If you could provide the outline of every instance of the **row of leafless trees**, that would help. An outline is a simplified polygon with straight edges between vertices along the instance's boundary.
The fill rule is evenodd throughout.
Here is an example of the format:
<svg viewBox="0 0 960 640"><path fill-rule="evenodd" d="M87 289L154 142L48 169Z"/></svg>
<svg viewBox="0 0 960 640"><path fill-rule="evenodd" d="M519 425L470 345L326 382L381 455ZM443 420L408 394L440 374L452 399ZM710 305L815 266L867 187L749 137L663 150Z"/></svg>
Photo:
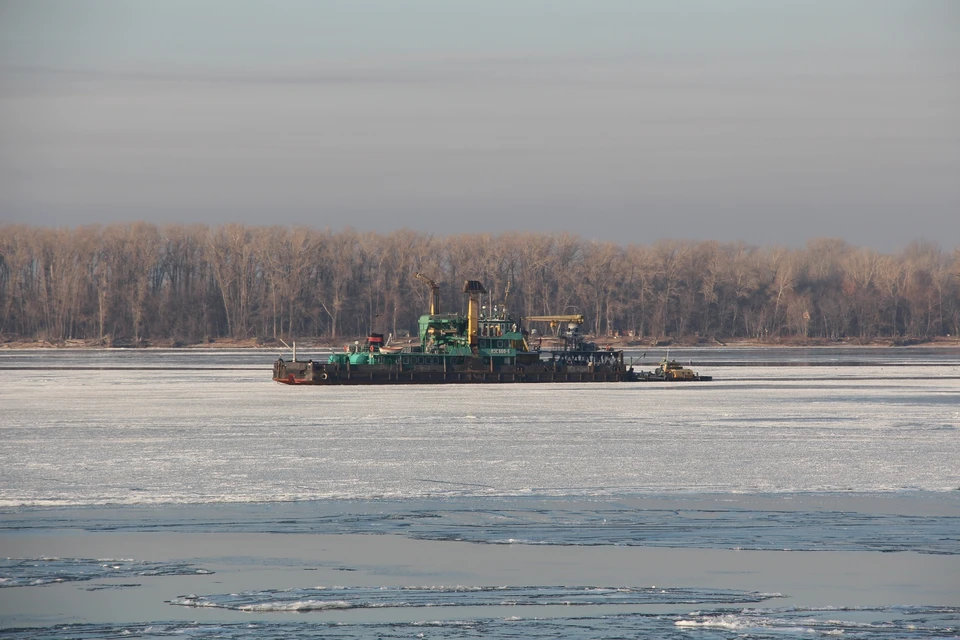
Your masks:
<svg viewBox="0 0 960 640"><path fill-rule="evenodd" d="M462 310L461 284L466 278L483 281L490 293L488 304L506 304L514 315L583 313L589 333L651 337L782 338L797 337L922 339L960 333L960 249L947 254L934 244L914 243L896 255L882 254L833 239L816 240L801 249L757 247L736 243L662 241L652 245L623 246L562 234L467 235L442 237L406 230L385 234L280 227L155 225L141 223L73 228L0 225L0 334L50 340L99 339L107 343L168 339L187 343L217 337L300 338L414 330L417 317L427 309L430 290L413 276L420 271L441 284L442 311Z"/></svg>

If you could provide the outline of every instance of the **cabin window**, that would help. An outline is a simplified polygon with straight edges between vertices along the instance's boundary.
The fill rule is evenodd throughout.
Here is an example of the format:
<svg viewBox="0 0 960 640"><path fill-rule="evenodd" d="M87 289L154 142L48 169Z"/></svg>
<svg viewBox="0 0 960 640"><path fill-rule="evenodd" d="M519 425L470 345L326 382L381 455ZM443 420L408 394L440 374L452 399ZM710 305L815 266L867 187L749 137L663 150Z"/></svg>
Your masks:
<svg viewBox="0 0 960 640"><path fill-rule="evenodd" d="M502 348L505 346L504 341L502 340L498 340L497 343L497 347Z"/></svg>
<svg viewBox="0 0 960 640"><path fill-rule="evenodd" d="M417 364L423 364L424 360L422 357L417 359Z"/></svg>

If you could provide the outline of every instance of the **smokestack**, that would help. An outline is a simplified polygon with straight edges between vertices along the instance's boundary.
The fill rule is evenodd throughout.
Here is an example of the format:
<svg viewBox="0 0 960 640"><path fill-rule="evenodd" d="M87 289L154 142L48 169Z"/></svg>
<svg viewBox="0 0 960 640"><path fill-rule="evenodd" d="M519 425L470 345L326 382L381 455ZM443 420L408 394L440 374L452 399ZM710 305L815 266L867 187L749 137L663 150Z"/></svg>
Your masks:
<svg viewBox="0 0 960 640"><path fill-rule="evenodd" d="M476 345L478 332L478 325L480 306L480 296L488 292L479 281L473 280L469 280L464 282L463 293L469 294L468 309L468 329L470 342L471 346Z"/></svg>

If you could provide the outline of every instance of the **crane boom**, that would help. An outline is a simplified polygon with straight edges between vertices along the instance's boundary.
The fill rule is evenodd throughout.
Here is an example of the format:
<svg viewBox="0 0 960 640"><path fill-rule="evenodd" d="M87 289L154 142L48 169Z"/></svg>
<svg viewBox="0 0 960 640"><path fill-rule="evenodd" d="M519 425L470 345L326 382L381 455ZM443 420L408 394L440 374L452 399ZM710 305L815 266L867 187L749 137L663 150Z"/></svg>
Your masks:
<svg viewBox="0 0 960 640"><path fill-rule="evenodd" d="M437 315L440 311L440 287L433 280L426 277L419 272L415 273L416 278L422 281L431 287L430 315Z"/></svg>
<svg viewBox="0 0 960 640"><path fill-rule="evenodd" d="M574 323L580 325L584 324L584 319L583 315L577 314L575 315L551 315L529 316L523 318L523 320L531 322L549 322L552 326L556 326L561 323Z"/></svg>

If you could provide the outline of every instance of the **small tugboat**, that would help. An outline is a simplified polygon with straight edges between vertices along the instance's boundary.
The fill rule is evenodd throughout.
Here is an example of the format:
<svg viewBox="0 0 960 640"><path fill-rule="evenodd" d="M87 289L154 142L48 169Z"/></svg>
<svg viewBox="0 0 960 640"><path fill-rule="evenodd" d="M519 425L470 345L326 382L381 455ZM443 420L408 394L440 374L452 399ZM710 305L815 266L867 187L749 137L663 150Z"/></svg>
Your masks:
<svg viewBox="0 0 960 640"><path fill-rule="evenodd" d="M363 345L358 341L331 355L326 362L303 361L278 359L273 366L273 379L280 383L296 385L478 383L569 382L612 382L635 381L640 379L633 369L624 364L623 351L598 349L594 344L586 342L580 328L584 320L581 315L535 316L524 319L530 322L549 322L555 329L566 324L566 330L557 344L545 349L529 344L530 333L506 312L505 306L492 306L489 313L480 305L481 297L488 292L478 280L467 280L462 290L468 297L468 311L466 317L459 313L441 313L439 307L439 286L420 274L416 276L432 288L430 311L419 318L419 344L398 348L384 345L382 334L372 333Z"/></svg>
<svg viewBox="0 0 960 640"><path fill-rule="evenodd" d="M684 367L675 360L670 360L665 356L656 370L646 372L642 371L637 373L637 379L643 381L712 381L712 376L701 375L690 369Z"/></svg>

